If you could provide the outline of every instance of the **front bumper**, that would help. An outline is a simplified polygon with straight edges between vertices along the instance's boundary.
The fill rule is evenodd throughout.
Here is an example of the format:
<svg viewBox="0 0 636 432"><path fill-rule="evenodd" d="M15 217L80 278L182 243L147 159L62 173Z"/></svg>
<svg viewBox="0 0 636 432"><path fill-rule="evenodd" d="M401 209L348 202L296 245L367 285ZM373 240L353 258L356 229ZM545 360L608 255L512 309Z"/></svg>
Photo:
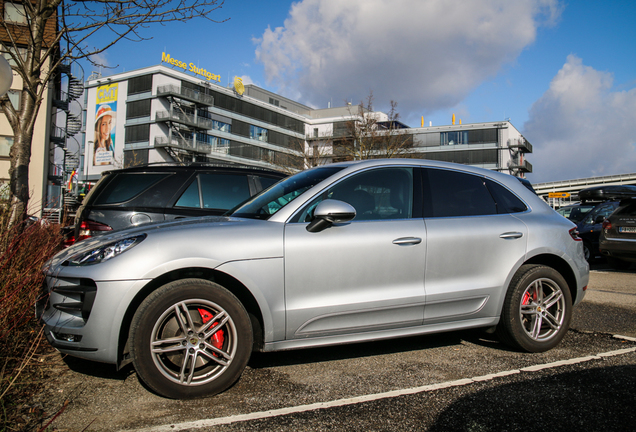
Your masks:
<svg viewBox="0 0 636 432"><path fill-rule="evenodd" d="M45 326L44 331L49 343L61 352L73 356L106 363L118 364L120 334L128 309L135 296L148 281L94 281L89 279L46 275L41 295L36 305L36 316Z"/></svg>

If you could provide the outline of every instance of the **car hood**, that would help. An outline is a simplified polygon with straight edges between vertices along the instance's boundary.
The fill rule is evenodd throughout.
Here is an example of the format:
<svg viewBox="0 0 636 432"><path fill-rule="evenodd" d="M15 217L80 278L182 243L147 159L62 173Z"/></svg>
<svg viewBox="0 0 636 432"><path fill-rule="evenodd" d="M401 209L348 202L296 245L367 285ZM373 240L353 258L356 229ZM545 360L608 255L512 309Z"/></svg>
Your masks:
<svg viewBox="0 0 636 432"><path fill-rule="evenodd" d="M215 268L224 263L232 261L275 258L283 256L283 234L284 224L270 221L225 217L204 217L152 224L127 229L91 239L84 240L60 252L45 265L44 270L47 274L63 275L67 277L88 277L95 280L134 279L152 278L174 269L188 267ZM76 256L117 241L145 234L144 240L117 256L101 263L79 266L70 265L70 261Z"/></svg>

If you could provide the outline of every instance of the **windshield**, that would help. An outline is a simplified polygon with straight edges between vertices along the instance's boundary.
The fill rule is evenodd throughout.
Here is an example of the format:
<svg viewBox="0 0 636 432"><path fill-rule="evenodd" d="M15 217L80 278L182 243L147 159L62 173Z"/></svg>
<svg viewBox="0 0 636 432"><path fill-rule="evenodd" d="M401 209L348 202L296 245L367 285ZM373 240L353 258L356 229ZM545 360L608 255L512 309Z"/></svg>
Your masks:
<svg viewBox="0 0 636 432"><path fill-rule="evenodd" d="M232 212L231 216L256 219L267 219L273 215L303 193L317 184L344 168L342 165L338 167L323 167L301 172L274 185L265 191L249 200Z"/></svg>

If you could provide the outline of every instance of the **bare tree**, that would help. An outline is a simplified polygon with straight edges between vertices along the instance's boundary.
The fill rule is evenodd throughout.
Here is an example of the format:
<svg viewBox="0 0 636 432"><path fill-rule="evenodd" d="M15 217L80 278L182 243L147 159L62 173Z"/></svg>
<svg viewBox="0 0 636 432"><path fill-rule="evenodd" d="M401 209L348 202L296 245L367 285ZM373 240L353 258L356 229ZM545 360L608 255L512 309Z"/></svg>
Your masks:
<svg viewBox="0 0 636 432"><path fill-rule="evenodd" d="M31 156L31 146L35 122L43 100L43 95L49 83L56 79L57 69L60 64L84 59L97 66L94 56L103 52L123 39L138 42L152 38L144 35L144 30L155 24L163 25L178 21L183 22L196 18L203 18L216 23L209 15L223 6L224 0L149 0L141 1L109 0L81 1L47 0L28 0L20 2L4 1L3 8L11 7L11 12L20 19L18 23L0 20L0 38L4 46L4 55L10 57L14 73L20 76L24 84L20 97L19 108L14 107L6 94L0 98L0 106L13 130L14 140L10 153L10 193L14 208L13 221L25 217L29 196L28 168Z"/></svg>
<svg viewBox="0 0 636 432"><path fill-rule="evenodd" d="M409 150L413 145L412 135L406 133L403 128L397 108L397 102L391 100L389 113L385 114L374 112L373 105L373 93L370 92L365 102L361 101L357 107L357 112L349 111L353 118L347 121L347 128L346 135L337 141L334 146L334 154L337 158L358 160L380 158L409 157Z"/></svg>

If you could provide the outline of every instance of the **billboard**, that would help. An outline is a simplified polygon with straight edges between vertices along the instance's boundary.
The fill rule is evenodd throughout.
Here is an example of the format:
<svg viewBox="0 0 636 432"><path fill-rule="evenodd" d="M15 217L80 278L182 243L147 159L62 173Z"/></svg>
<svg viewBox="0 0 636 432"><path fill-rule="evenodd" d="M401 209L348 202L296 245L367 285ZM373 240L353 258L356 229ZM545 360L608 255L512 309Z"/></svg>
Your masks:
<svg viewBox="0 0 636 432"><path fill-rule="evenodd" d="M117 114L118 83L109 85L97 87L96 106L95 111L93 149L92 148L91 163L92 167L107 166L112 166L114 163L114 157L116 133L115 129Z"/></svg>

